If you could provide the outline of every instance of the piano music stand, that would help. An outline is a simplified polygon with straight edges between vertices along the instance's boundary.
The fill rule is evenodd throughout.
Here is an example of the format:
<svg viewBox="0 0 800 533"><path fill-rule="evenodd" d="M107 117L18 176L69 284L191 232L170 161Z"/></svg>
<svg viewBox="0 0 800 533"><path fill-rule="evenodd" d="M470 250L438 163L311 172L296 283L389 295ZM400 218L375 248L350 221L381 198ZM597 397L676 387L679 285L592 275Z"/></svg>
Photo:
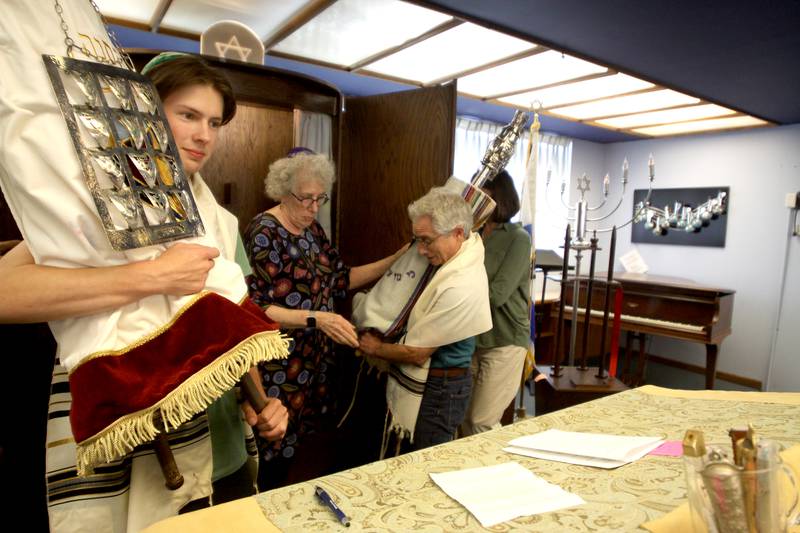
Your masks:
<svg viewBox="0 0 800 533"><path fill-rule="evenodd" d="M546 284L549 272L555 270L561 269L563 260L554 250L546 249L536 249L535 265L535 269L541 270L543 274L542 295L541 303L544 303L546 290Z"/></svg>

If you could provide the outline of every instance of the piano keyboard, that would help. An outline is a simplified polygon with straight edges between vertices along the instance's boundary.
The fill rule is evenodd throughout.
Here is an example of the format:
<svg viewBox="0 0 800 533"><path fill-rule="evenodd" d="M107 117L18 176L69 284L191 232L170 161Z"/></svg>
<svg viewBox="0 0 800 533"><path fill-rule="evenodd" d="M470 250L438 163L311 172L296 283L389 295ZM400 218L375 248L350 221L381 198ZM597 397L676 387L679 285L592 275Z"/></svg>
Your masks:
<svg viewBox="0 0 800 533"><path fill-rule="evenodd" d="M705 327L690 324L660 320L631 315L621 314L620 318L622 322L663 328L675 331L683 331L691 333L704 333ZM564 317L570 317L572 313L572 306L564 305ZM603 311L593 309L591 312L592 317L602 318ZM584 316L585 312L585 308L578 308L579 316ZM613 312L609 312L609 325L613 319Z"/></svg>

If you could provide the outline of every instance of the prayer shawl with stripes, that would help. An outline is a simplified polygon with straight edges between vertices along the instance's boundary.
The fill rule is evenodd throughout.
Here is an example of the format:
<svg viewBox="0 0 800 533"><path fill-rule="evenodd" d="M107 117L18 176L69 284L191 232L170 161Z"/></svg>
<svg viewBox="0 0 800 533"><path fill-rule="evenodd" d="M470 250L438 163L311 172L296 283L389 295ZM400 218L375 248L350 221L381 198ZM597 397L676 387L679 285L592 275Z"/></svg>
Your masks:
<svg viewBox="0 0 800 533"><path fill-rule="evenodd" d="M492 326L490 310L487 277L483 263L484 253L482 241L475 232L470 234L456 254L434 272L423 288L419 286L426 281L423 276L429 265L413 246L393 264L381 280L367 293L358 294L354 299L352 319L358 328L373 328L384 333L396 327L396 319L410 301L416 300L409 312L405 333L399 338L398 343L418 347L438 347L468 338L489 330ZM430 360L422 366L407 364L390 364L386 396L389 410L392 416L390 430L413 440L413 434L426 382Z"/></svg>
<svg viewBox="0 0 800 533"><path fill-rule="evenodd" d="M82 531L89 524L118 532L137 531L157 521L174 515L190 501L211 496L212 455L205 406L168 434L172 451L185 481L180 489L172 491L165 488L163 476L150 444L140 443L95 467L93 472L81 472L78 449L81 442L75 435L76 406L80 409L81 395L76 393L75 387L80 385L63 366L57 365L54 374L47 434L47 469L48 501L51 529L60 532ZM265 328L260 310L254 311L258 316L248 317L252 305L247 298L240 307L230 302L202 301L215 295L207 292L195 298L197 302L174 320L173 328L185 327L200 343L209 341L217 331L221 345L228 336L225 317L213 313L206 318L202 314L221 308L215 306L222 303L231 318L250 323L250 327ZM237 219L219 206L199 173L191 177L192 190L209 236L215 239L222 258L234 261ZM238 378L219 381L215 387L222 391L231 389ZM238 370L230 363L226 364L239 377L251 364L246 360ZM265 349L259 357L281 357L285 352ZM129 394L128 388L117 386L121 394ZM146 343L159 342L157 337ZM89 423L93 422L90 409Z"/></svg>
<svg viewBox="0 0 800 533"><path fill-rule="evenodd" d="M194 192L206 234L186 241L220 249L222 253L208 274L204 292L190 296L153 295L112 311L49 322L58 346L58 359L68 372L72 391L71 425L76 444L78 474L89 474L94 467L116 460L156 436L155 418L159 414L169 429L191 419L233 386L252 364L286 355L288 343L259 309L250 303L241 270L226 250L234 250L237 226L235 218L218 206L203 183ZM67 55L60 15L73 39L85 38L97 55L117 52L92 4L83 0L61 0L61 16L51 4L12 0L4 2L0 23L0 69L3 73L0 96L0 184L13 216L37 264L67 268L116 266L157 258L167 247L160 245L116 252L109 243L43 62L41 54ZM81 55L81 40L73 51L76 59L91 60Z"/></svg>

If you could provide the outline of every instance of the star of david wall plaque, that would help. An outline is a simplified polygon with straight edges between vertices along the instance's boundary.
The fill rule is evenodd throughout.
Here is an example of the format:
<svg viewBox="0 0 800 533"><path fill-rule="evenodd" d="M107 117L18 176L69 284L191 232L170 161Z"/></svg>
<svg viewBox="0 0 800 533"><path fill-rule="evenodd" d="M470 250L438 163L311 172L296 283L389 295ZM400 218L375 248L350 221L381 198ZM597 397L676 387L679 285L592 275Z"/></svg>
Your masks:
<svg viewBox="0 0 800 533"><path fill-rule="evenodd" d="M239 22L231 20L225 20L214 23L201 34L200 43L201 54L257 64L263 64L265 49L261 38L249 27Z"/></svg>
<svg viewBox="0 0 800 533"><path fill-rule="evenodd" d="M155 88L149 79L135 72L98 63L53 56L42 55L45 65L79 159L85 181L112 247L117 250L136 248L204 234L204 229L168 123Z"/></svg>

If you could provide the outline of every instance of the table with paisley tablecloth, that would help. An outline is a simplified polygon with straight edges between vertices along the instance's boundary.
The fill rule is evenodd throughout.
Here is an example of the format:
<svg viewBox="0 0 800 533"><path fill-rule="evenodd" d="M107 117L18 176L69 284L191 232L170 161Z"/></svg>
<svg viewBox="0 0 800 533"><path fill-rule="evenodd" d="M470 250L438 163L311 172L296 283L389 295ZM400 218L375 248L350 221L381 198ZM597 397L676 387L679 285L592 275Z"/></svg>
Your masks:
<svg viewBox="0 0 800 533"><path fill-rule="evenodd" d="M269 520L282 530L292 532L344 530L328 509L314 498L314 485L322 486L331 494L351 520L349 531L493 531L498 532L641 531L641 523L660 517L685 501L684 471L680 457L648 456L612 471L524 457L501 451L514 438L553 428L574 431L629 435L655 436L679 441L687 428L700 428L705 432L707 442L726 441L728 429L752 423L761 436L771 438L787 446L800 442L800 394L708 391L685 391L644 386L538 417L528 418L498 429L431 448L376 462L304 483L296 484L257 495L256 499ZM582 497L587 504L555 512L523 517L485 529L465 508L445 494L430 478L428 474L497 464L510 461L518 462L540 477Z"/></svg>

